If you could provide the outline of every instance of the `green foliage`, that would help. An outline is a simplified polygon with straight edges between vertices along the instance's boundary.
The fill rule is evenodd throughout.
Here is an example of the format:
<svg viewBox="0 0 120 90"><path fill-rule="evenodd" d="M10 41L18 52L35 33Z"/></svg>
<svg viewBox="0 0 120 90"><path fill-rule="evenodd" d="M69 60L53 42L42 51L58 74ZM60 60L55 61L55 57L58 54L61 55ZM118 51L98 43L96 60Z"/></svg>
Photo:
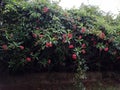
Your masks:
<svg viewBox="0 0 120 90"><path fill-rule="evenodd" d="M0 59L1 61L5 61L8 65L9 70L13 72L19 71L40 70L59 69L59 67L64 68L70 67L73 66L71 70L75 71L77 70L80 74L78 74L82 77L87 69L86 62L89 66L89 60L93 59L101 59L108 58L108 56L111 61L113 60L117 61L117 59L119 59L120 52L119 54L120 48L120 36L119 34L120 24L118 20L120 18L113 19L111 15L103 15L103 13L96 7L92 6L88 6L82 5L79 9L63 10L60 6L59 7L57 1L52 3L48 0L35 0L30 2L22 0L18 1L14 0L9 0L9 3L8 1L4 1L4 5L2 9L1 10L2 16L0 20L2 23L0 30ZM106 54L106 56L102 56L102 54Z"/></svg>

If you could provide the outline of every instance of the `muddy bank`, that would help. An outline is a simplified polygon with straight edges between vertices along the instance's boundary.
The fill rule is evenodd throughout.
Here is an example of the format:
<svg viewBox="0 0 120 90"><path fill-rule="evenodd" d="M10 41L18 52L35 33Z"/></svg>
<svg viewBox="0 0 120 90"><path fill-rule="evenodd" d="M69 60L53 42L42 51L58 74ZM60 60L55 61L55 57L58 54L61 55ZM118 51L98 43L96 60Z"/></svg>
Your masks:
<svg viewBox="0 0 120 90"><path fill-rule="evenodd" d="M75 89L74 82L74 73L63 73L53 72L55 73L51 72L53 73L30 73L22 75L13 76L8 74L7 75L5 74L0 74L0 90L81 90L79 89ZM119 90L120 86L120 74L118 74L111 72L104 73L96 72L88 72L87 75L87 79L85 80L83 80L83 82L85 86L86 90L96 90L100 88L103 88L99 90L110 90L112 89L104 89L107 88L116 88L112 90L118 90ZM96 89L91 89L94 88Z"/></svg>

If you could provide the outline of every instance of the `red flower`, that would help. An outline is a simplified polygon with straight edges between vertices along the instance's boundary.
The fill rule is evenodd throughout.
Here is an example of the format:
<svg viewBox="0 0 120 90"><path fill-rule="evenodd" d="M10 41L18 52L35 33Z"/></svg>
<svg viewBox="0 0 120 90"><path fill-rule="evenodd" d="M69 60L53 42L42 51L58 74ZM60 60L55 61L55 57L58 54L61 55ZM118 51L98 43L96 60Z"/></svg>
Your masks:
<svg viewBox="0 0 120 90"><path fill-rule="evenodd" d="M33 38L37 38L37 34L34 33L32 34Z"/></svg>
<svg viewBox="0 0 120 90"><path fill-rule="evenodd" d="M51 62L50 58L49 60L48 58L48 64L52 63Z"/></svg>
<svg viewBox="0 0 120 90"><path fill-rule="evenodd" d="M50 42L46 42L46 47L52 47L52 43Z"/></svg>
<svg viewBox="0 0 120 90"><path fill-rule="evenodd" d="M49 46L50 47L52 47L52 43L50 41Z"/></svg>
<svg viewBox="0 0 120 90"><path fill-rule="evenodd" d="M86 30L86 28L84 27L82 27L81 31L83 34Z"/></svg>
<svg viewBox="0 0 120 90"><path fill-rule="evenodd" d="M18 47L22 50L24 50L24 46L20 46Z"/></svg>
<svg viewBox="0 0 120 90"><path fill-rule="evenodd" d="M106 52L110 49L107 47L103 49L105 50L103 51L107 51Z"/></svg>
<svg viewBox="0 0 120 90"><path fill-rule="evenodd" d="M82 48L86 48L86 44L82 44Z"/></svg>
<svg viewBox="0 0 120 90"><path fill-rule="evenodd" d="M8 46L4 44L3 46L2 44L2 49L4 50L8 50Z"/></svg>
<svg viewBox="0 0 120 90"><path fill-rule="evenodd" d="M70 39L72 39L72 34L68 33L70 34L65 35L67 34L63 34L62 36L63 40L63 42L65 42L67 37Z"/></svg>
<svg viewBox="0 0 120 90"><path fill-rule="evenodd" d="M64 34L62 35L63 41L62 40L63 44L66 40L66 34Z"/></svg>
<svg viewBox="0 0 120 90"><path fill-rule="evenodd" d="M49 43L47 41L46 43L46 47L49 47Z"/></svg>
<svg viewBox="0 0 120 90"><path fill-rule="evenodd" d="M83 49L81 50L82 54L85 54L87 52Z"/></svg>
<svg viewBox="0 0 120 90"><path fill-rule="evenodd" d="M72 49L74 48L74 45L69 45L69 48Z"/></svg>
<svg viewBox="0 0 120 90"><path fill-rule="evenodd" d="M99 35L100 38L103 39L105 38L105 35L102 31Z"/></svg>
<svg viewBox="0 0 120 90"><path fill-rule="evenodd" d="M77 59L77 55L76 54L72 54L72 59L75 60Z"/></svg>
<svg viewBox="0 0 120 90"><path fill-rule="evenodd" d="M30 62L31 60L30 56L29 58L28 56L26 59L27 62Z"/></svg>
<svg viewBox="0 0 120 90"><path fill-rule="evenodd" d="M68 34L68 38L71 39L72 38L72 34Z"/></svg>
<svg viewBox="0 0 120 90"><path fill-rule="evenodd" d="M44 7L43 10L44 13L48 12L49 9L46 7Z"/></svg>
<svg viewBox="0 0 120 90"><path fill-rule="evenodd" d="M81 34L78 38L78 39L82 39L82 38Z"/></svg>

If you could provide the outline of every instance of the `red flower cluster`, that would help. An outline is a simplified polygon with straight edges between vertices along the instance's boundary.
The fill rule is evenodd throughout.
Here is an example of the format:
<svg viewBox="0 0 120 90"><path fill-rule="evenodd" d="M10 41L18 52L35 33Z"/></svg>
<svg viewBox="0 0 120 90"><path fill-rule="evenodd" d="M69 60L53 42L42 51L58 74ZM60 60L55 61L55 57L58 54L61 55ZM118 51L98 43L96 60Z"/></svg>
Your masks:
<svg viewBox="0 0 120 90"><path fill-rule="evenodd" d="M86 29L85 27L82 27L81 32L84 33L85 33Z"/></svg>
<svg viewBox="0 0 120 90"><path fill-rule="evenodd" d="M4 50L8 50L8 46L4 44L3 46L2 44L2 49Z"/></svg>
<svg viewBox="0 0 120 90"><path fill-rule="evenodd" d="M72 39L73 35L71 33L67 34L63 34L62 38L63 36L63 42L65 42L67 37L70 39Z"/></svg>
<svg viewBox="0 0 120 90"><path fill-rule="evenodd" d="M46 47L52 47L52 45L53 47L52 42L46 42Z"/></svg>
<svg viewBox="0 0 120 90"><path fill-rule="evenodd" d="M67 36L70 40L72 38L72 34L68 33L70 34L65 35L67 34L63 34L63 38L66 39Z"/></svg>

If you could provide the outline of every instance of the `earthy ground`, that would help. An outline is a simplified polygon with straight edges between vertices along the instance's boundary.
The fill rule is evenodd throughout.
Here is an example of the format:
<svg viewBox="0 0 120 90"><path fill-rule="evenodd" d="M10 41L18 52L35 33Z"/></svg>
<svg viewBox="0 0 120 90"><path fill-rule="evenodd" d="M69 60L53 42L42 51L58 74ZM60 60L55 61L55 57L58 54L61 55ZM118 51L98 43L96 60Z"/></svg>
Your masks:
<svg viewBox="0 0 120 90"><path fill-rule="evenodd" d="M120 74L112 72L106 72L102 73L98 72L88 72L87 77L88 77L85 81L84 79L84 84L86 88L86 90L120 90Z"/></svg>
<svg viewBox="0 0 120 90"><path fill-rule="evenodd" d="M0 90L84 90L82 89L75 88L74 84L73 86L74 82L74 74L72 73L57 73L53 72L55 73L40 73L28 74L17 76L12 76L1 73L0 76ZM96 72L88 72L87 75L87 79L83 81L84 85L86 89L85 90L120 90L120 74L115 73L111 72L104 73Z"/></svg>

